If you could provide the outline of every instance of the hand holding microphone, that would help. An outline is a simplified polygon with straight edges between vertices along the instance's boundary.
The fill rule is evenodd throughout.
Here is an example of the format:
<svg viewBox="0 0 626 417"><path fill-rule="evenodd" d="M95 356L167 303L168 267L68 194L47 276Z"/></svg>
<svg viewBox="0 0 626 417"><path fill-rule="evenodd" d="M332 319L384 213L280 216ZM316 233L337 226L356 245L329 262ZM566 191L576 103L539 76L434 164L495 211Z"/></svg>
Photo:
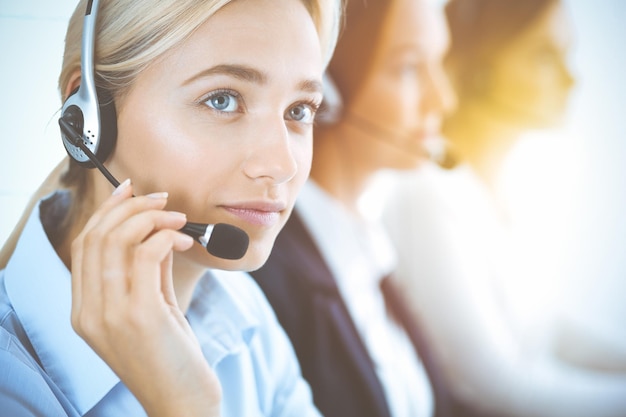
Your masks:
<svg viewBox="0 0 626 417"><path fill-rule="evenodd" d="M176 232L186 221L185 214L164 210L169 195L163 192L134 197L131 183L127 179L97 209L74 240L71 247L72 299L71 319L73 328L118 375L146 409L161 412L168 407L176 407L179 398L178 412L187 415L185 411L196 407L208 415L212 407L219 406L220 385L216 375L210 367L185 315L186 307L180 306L174 286L174 272L173 253L188 250L193 244L192 237ZM191 386L206 394L199 397L188 391ZM199 400L196 406L190 399Z"/></svg>

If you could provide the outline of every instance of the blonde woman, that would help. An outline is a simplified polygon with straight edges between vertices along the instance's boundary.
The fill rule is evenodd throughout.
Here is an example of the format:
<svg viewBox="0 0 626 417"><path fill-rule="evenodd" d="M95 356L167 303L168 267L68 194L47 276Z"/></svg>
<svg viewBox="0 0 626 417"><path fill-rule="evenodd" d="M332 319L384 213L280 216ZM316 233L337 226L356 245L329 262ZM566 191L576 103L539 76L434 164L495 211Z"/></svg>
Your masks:
<svg viewBox="0 0 626 417"><path fill-rule="evenodd" d="M115 190L101 173L72 162L57 169L64 172L56 190L39 201L2 252L6 267L0 273L0 407L6 415L89 416L111 415L190 416L317 416L291 347L260 291L246 274L222 270L253 270L266 261L276 236L288 218L298 192L309 173L312 154L312 126L316 108L322 99L321 78L334 46L340 11L338 2L319 0L202 1L192 0L102 0L95 29L94 79L99 90L108 92L116 111L116 140L110 154L101 161L113 175L123 181ZM249 246L241 259L224 259L214 255L179 231L188 221L231 224L249 235ZM59 86L64 102L81 83L81 23L93 2L81 1L70 21ZM41 193L58 180L54 173Z"/></svg>

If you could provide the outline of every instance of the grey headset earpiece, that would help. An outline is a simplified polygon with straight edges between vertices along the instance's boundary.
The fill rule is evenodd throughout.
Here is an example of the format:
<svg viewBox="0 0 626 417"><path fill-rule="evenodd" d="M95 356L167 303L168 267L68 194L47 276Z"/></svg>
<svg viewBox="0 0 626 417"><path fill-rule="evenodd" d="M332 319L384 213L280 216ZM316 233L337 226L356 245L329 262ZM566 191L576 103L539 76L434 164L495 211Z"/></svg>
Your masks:
<svg viewBox="0 0 626 417"><path fill-rule="evenodd" d="M117 134L115 109L113 101L109 94L96 88L94 69L95 34L98 6L99 0L88 0L84 21L81 50L81 79L79 88L68 97L63 106L61 118L75 128L78 132L82 132L82 136L85 144L100 161L104 162L113 148ZM71 158L85 166L90 167L94 166L87 155L71 140L61 131L64 146Z"/></svg>

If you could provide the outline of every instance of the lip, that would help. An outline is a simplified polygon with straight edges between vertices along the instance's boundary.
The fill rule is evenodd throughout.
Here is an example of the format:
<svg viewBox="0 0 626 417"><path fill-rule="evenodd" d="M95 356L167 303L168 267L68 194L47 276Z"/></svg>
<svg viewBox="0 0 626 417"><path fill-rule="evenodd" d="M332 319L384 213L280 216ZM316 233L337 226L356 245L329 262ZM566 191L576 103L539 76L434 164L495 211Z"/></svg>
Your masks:
<svg viewBox="0 0 626 417"><path fill-rule="evenodd" d="M250 224L258 226L269 227L273 226L279 221L281 214L286 209L286 204L282 202L276 202L260 201L258 202L251 202L227 205L222 206L225 210L242 220Z"/></svg>

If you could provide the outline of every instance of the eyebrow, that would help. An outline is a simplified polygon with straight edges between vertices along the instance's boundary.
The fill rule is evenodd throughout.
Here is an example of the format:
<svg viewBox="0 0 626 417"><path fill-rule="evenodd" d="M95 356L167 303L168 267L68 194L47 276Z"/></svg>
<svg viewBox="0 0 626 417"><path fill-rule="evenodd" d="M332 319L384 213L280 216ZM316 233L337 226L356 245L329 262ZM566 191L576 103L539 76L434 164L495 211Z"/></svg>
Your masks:
<svg viewBox="0 0 626 417"><path fill-rule="evenodd" d="M220 64L199 72L188 79L182 84L187 85L199 79L214 75L227 75L232 76L241 80L261 84L266 83L268 78L266 74L256 69L247 66L234 64Z"/></svg>
<svg viewBox="0 0 626 417"><path fill-rule="evenodd" d="M254 68L248 66L236 64L220 64L202 71L196 74L184 81L183 85L188 85L199 79L215 75L228 75L244 81L251 82L258 84L266 84L269 78L267 74ZM298 85L298 89L308 92L316 93L324 91L321 81L313 79L301 81Z"/></svg>
<svg viewBox="0 0 626 417"><path fill-rule="evenodd" d="M298 84L298 89L299 89L306 92L317 93L322 93L323 91L323 86L321 81L315 80L304 80Z"/></svg>

